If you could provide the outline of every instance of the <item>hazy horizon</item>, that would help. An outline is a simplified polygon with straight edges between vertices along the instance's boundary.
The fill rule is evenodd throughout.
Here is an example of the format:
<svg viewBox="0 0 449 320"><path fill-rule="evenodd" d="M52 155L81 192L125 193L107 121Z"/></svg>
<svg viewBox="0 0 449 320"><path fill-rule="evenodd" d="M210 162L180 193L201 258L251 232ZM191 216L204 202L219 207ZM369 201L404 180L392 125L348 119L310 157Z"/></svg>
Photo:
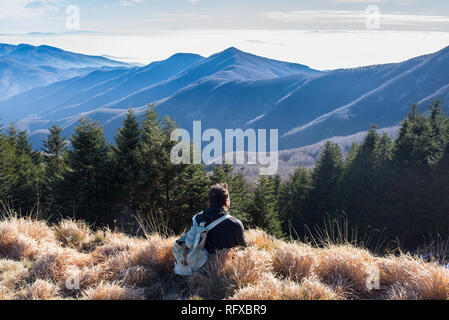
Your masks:
<svg viewBox="0 0 449 320"><path fill-rule="evenodd" d="M284 61L303 64L318 70L327 70L358 67L380 64L401 62L414 57L438 51L449 45L449 32L367 31L360 32L348 31L326 31L288 30L279 31L265 30L215 30L211 31L191 30L176 31L170 30L155 31L145 36L133 36L97 33L80 33L40 35L42 34L0 36L0 43L16 44L25 43L33 45L48 45L79 53L102 56L127 62L133 62L145 65L155 61L164 60L176 53L195 53L206 57L234 46L242 51L269 58Z"/></svg>
<svg viewBox="0 0 449 320"><path fill-rule="evenodd" d="M0 4L0 42L13 44L24 43L55 46L65 50L94 55L110 56L122 60L144 64L165 59L178 52L189 52L207 56L230 47L236 47L244 51L273 59L304 64L316 69L323 70L364 66L404 61L410 58L437 51L449 45L449 2L441 0L340 0L294 1L281 0L274 2L263 0L230 1L206 0L174 0L168 1L142 0L2 0Z"/></svg>

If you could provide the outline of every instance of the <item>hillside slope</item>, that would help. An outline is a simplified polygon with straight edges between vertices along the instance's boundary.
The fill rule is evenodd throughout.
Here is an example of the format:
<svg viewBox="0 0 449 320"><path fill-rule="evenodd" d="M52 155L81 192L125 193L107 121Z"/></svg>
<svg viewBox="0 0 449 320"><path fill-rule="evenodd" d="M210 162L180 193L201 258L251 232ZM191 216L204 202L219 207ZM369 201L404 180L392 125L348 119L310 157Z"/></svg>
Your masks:
<svg viewBox="0 0 449 320"><path fill-rule="evenodd" d="M154 85L175 75L203 58L199 56L187 54L177 54L164 61L154 62L145 67L119 68L112 70L101 70L53 84L49 86L37 88L16 96L0 104L0 109L5 119L16 120L34 115L41 116L48 120L57 120L94 110L105 104L127 96L143 88ZM10 107L18 104L20 108L14 109Z"/></svg>
<svg viewBox="0 0 449 320"><path fill-rule="evenodd" d="M258 230L247 231L246 235L249 247L247 249L224 251L212 256L200 274L185 280L173 274L173 256L171 248L176 238L164 238L158 235L149 235L148 239L134 238L107 230L94 232L81 222L63 221L51 228L46 223L24 219L9 218L0 222L0 299L82 299L103 300L160 299L179 299L298 300L390 299L449 299L449 270L436 263L428 263L408 255L377 257L365 250L348 245L330 246L318 248L302 243L287 243L272 238ZM369 290L366 282L378 273L380 277L380 289Z"/></svg>
<svg viewBox="0 0 449 320"><path fill-rule="evenodd" d="M164 61L156 62L145 67L123 68L106 71L102 70L40 88L36 88L5 101L0 101L0 114L4 121L16 121L17 128L31 132L34 145L38 148L52 123L63 127L65 136L70 137L78 119L83 115L101 123L110 142L125 117L129 107L134 107L138 117L142 118L147 104L156 102L158 111L161 116L169 115L183 128L191 130L192 122L201 120L203 129L212 128L220 130L241 128L266 129L278 129L280 133L280 150L288 150L313 145L327 139L348 136L367 131L375 123L381 128L396 127L405 117L412 103L419 102L422 112L431 100L442 99L447 112L449 104L449 47L438 52L399 63L321 72L302 65L282 62L260 57L231 48L206 58L191 54L178 54Z"/></svg>
<svg viewBox="0 0 449 320"><path fill-rule="evenodd" d="M324 130L328 136L342 136L366 129L372 124L376 124L381 127L387 127L396 125L405 118L412 104L420 103L421 111L424 111L432 100L441 99L446 107L446 111L449 111L447 98L449 93L449 46L437 53L413 59L404 63L407 67L402 69L400 64L393 72L388 72L384 82L349 102L337 105L333 111L323 113L318 117L303 122L298 126L293 128L283 136L283 146L307 145L323 135Z"/></svg>
<svg viewBox="0 0 449 320"><path fill-rule="evenodd" d="M35 87L41 87L59 81L86 74L98 69L105 68L130 67L129 64L120 62L97 56L92 56L69 52L54 47L46 46L34 46L26 44L14 45L0 44L0 100L5 100L16 95L29 90Z"/></svg>
<svg viewBox="0 0 449 320"><path fill-rule="evenodd" d="M0 113L5 121L19 121L19 127L38 134L47 128L48 123L55 123L65 128L65 133L69 136L73 127L73 119L78 119L82 115L86 115L106 125L116 124L114 117L125 114L128 107L142 107L153 102L161 103L166 100L175 103L181 99L185 102L176 108L166 107L170 115L177 119L187 120L180 116L185 109L195 104L196 100L203 100L198 106L197 113L203 110L206 117L212 119L210 104L220 100L225 111L232 102L228 100L235 98L236 103L235 107L242 111L248 110L248 118L267 108L272 106L276 98L280 98L278 91L282 92L292 84L319 73L303 65L283 62L260 57L240 51L235 48L231 48L207 58L191 54L177 54L164 61L156 62L144 67L98 72L56 83L49 86L31 90L0 103ZM262 97L256 98L262 92L266 93L262 96L268 100L261 106L255 105L254 111L247 107L255 98L261 101ZM214 88L224 90L218 97L214 91L208 92ZM213 100L206 104L208 94L213 95ZM189 94L189 99L185 100L185 94ZM267 90L268 85L273 88ZM247 117L241 116L237 120ZM113 132L116 128L107 131Z"/></svg>

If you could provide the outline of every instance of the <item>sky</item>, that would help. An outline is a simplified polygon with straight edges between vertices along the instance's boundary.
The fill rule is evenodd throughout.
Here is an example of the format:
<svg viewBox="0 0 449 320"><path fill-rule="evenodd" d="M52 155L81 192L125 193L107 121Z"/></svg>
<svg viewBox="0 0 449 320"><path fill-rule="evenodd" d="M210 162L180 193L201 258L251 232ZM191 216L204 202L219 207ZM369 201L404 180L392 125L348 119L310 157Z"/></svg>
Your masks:
<svg viewBox="0 0 449 320"><path fill-rule="evenodd" d="M16 44L23 43L53 45L64 49L88 54L105 55L123 60L146 64L152 61L164 59L177 52L190 52L208 56L232 46L259 55L281 60L302 63L321 70L362 66L382 63L397 62L420 55L437 51L449 45L449 1L442 0L242 0L0 0L0 42Z"/></svg>

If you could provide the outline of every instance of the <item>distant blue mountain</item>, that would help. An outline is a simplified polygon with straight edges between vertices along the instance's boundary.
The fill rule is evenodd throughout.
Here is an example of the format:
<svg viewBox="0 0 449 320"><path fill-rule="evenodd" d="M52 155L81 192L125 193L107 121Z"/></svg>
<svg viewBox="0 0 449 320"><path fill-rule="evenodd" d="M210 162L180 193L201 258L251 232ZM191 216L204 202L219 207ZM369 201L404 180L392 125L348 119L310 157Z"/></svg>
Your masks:
<svg viewBox="0 0 449 320"><path fill-rule="evenodd" d="M120 114L129 107L142 107L150 103L164 100L186 89L204 85L218 83L254 81L276 79L291 75L302 77L320 73L302 65L282 62L259 57L242 52L233 47L223 52L207 58L192 54L177 54L164 61L155 62L140 68L117 69L109 71L96 71L89 74L53 84L46 87L37 88L16 96L0 104L1 115L4 119L16 121L31 115L40 119L45 119L57 122L66 127L73 117L78 118L81 113L88 113L94 118L105 121L103 109L117 109ZM11 108L12 105L20 105L20 108Z"/></svg>
<svg viewBox="0 0 449 320"><path fill-rule="evenodd" d="M405 117L409 111L412 104L418 103L421 111L427 111L430 103L435 100L442 100L446 112L449 112L449 47L433 54L413 59L401 64L382 66L377 67L373 78L382 75L382 82L368 87L357 96L334 103L332 108L308 118L300 116L301 111L290 112L289 120L294 117L296 125L292 123L283 130L285 134L281 140L283 148L289 148L293 146L303 146L320 141L322 137L345 136L364 130L368 130L373 123L381 127L390 127L398 125ZM287 111L282 107L292 104L302 98L296 97L295 101L290 101L266 117L281 118L286 121L285 115ZM326 95L328 90L324 89L321 94ZM359 80L352 85L360 84ZM260 126L266 126L261 121Z"/></svg>
<svg viewBox="0 0 449 320"><path fill-rule="evenodd" d="M1 113L4 119L15 121L30 115L45 115L48 119L55 120L77 115L83 112L88 112L121 99L145 88L150 87L166 80L178 74L204 58L198 55L190 54L177 54L164 61L154 62L144 67L122 68L117 68L113 70L98 70L89 74L58 82L46 87L37 88L16 96L5 102ZM22 108L9 108L10 105L20 105Z"/></svg>
<svg viewBox="0 0 449 320"><path fill-rule="evenodd" d="M60 49L48 46L33 46L25 44L16 45L0 44L0 100L5 100L13 96L31 89L37 86L45 86L51 83L74 77L79 75L86 74L98 69L103 68L130 67L128 64L111 60L101 57L91 56L68 52Z"/></svg>
<svg viewBox="0 0 449 320"><path fill-rule="evenodd" d="M30 66L49 66L55 68L67 69L76 68L87 68L110 67L125 67L130 66L126 63L115 61L99 56L92 56L69 52L61 49L45 45L39 46L34 46L26 44L20 44L11 48L11 45L0 45L6 49L4 54L1 54L2 58L8 60L18 62Z"/></svg>
<svg viewBox="0 0 449 320"><path fill-rule="evenodd" d="M277 78L294 74L314 74L319 72L302 65L282 62L260 57L240 51L235 48L231 48L198 62L178 75L152 86L137 91L131 95L125 97L104 106L110 108L120 108L132 106L140 106L172 96L181 89L196 85L200 82L209 81L209 80L222 83L230 81L260 80Z"/></svg>
<svg viewBox="0 0 449 320"><path fill-rule="evenodd" d="M382 128L395 128L405 117L412 103L420 102L423 109L434 99L441 98L445 104L449 105L449 47L439 52L399 63L321 72L299 64L287 63L256 56L231 48L207 58L191 54L177 54L164 61L155 62L145 67L123 67L110 70L99 70L22 93L0 103L0 116L5 120L17 121L17 125L33 134L33 141L38 145L47 133L46 129L53 123L63 126L65 135L69 137L79 117L85 116L102 123L108 138L112 140L116 129L120 126L129 107L134 107L139 118L143 115L147 104L155 102L161 115L170 115L182 128L191 129L193 120L201 120L204 128L216 128L220 130L236 128L279 129L281 149L292 149L314 144L333 137L344 137L368 130L373 123ZM6 46L3 51L12 50Z"/></svg>
<svg viewBox="0 0 449 320"><path fill-rule="evenodd" d="M2 56L6 55L10 53L16 49L16 46L7 44L1 44L0 42L0 56Z"/></svg>

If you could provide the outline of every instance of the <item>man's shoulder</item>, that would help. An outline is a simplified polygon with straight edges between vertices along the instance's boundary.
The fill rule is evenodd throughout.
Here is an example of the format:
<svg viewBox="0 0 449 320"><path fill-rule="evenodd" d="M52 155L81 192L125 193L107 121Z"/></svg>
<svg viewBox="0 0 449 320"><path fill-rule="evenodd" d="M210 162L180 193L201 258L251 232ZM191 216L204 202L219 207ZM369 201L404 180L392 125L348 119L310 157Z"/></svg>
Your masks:
<svg viewBox="0 0 449 320"><path fill-rule="evenodd" d="M228 219L227 218L228 223L233 225L233 226L243 230L244 229L243 224L238 218L234 217L231 214Z"/></svg>
<svg viewBox="0 0 449 320"><path fill-rule="evenodd" d="M219 214L207 214L204 212L202 212L197 215L196 216L196 220L198 224L205 222L208 224L212 223L214 221L223 217L223 213ZM231 214L226 214L228 215L228 219L224 221L223 222L222 224L229 227L236 228L243 230L244 230L244 227L242 222Z"/></svg>

